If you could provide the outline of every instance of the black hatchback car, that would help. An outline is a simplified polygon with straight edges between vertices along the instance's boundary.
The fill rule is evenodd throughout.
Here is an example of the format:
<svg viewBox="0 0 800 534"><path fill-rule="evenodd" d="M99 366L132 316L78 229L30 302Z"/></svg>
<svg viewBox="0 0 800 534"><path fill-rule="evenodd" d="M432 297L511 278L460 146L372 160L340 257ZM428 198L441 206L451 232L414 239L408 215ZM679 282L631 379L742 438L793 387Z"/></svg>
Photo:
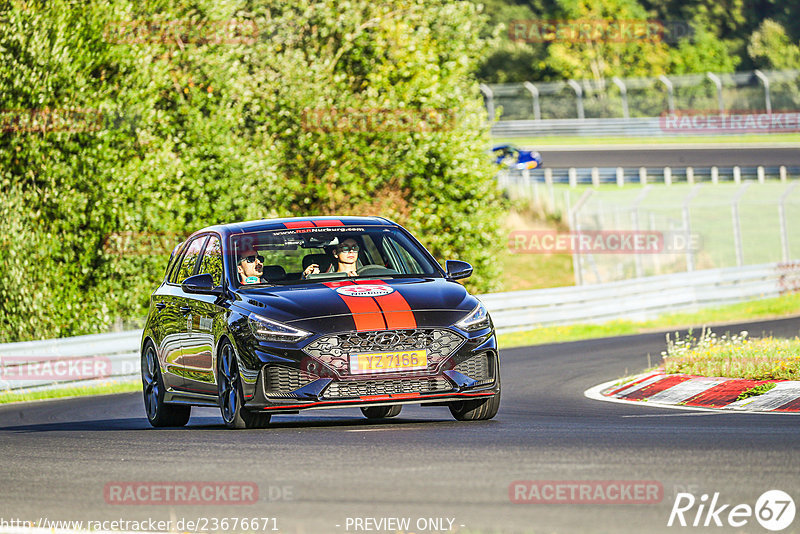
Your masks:
<svg viewBox="0 0 800 534"><path fill-rule="evenodd" d="M253 221L208 227L193 234L173 251L163 281L153 294L141 344L143 392L147 418L154 427L186 425L192 406L219 406L225 425L231 428L258 428L266 426L272 414L292 414L306 409L358 406L368 419L397 416L404 404L447 406L457 420L480 420L494 418L500 403L500 381L497 343L491 319L484 306L455 280L471 276L472 266L462 261L447 261L444 271L428 251L404 228L386 219L374 217L312 217Z"/></svg>

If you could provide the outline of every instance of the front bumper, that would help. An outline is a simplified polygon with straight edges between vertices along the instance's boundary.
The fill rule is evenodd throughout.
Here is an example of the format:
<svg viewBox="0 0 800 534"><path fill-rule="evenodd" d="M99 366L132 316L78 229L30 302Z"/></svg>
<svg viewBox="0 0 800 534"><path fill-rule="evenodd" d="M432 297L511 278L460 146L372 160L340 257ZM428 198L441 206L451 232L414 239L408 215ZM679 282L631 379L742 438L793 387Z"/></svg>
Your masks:
<svg viewBox="0 0 800 534"><path fill-rule="evenodd" d="M442 404L491 396L499 393L499 361L494 332L489 329L479 335L467 337L450 353L439 359L425 371L380 374L367 376L361 375L350 375L344 369L332 367L305 353L278 361L261 358L264 363L258 371L255 382L246 397L245 408L273 413L296 413L300 410L354 406L362 407L401 404Z"/></svg>

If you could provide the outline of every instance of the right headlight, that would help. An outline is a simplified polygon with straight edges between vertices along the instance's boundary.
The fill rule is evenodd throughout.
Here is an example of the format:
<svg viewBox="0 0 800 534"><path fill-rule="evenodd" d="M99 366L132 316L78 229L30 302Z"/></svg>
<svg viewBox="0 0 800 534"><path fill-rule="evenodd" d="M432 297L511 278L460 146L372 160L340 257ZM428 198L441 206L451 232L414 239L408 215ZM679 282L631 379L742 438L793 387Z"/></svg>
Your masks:
<svg viewBox="0 0 800 534"><path fill-rule="evenodd" d="M283 323L271 320L254 313L251 313L248 318L248 323L252 332L257 339L264 341L274 341L294 343L308 337L313 334L304 330L292 327Z"/></svg>
<svg viewBox="0 0 800 534"><path fill-rule="evenodd" d="M471 332L491 327L492 323L488 312L482 303L479 303L477 307L472 310L468 315L456 323L455 326L465 331Z"/></svg>

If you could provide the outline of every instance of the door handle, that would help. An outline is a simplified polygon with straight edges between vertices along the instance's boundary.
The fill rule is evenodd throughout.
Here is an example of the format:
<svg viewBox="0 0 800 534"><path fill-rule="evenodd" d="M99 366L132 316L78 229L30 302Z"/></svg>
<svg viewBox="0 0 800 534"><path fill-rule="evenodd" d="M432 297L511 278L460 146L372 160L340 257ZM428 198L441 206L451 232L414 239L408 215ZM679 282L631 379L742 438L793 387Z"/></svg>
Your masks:
<svg viewBox="0 0 800 534"><path fill-rule="evenodd" d="M163 310L167 307L166 303L162 302L157 302L155 305L156 308L161 311L162 310Z"/></svg>
<svg viewBox="0 0 800 534"><path fill-rule="evenodd" d="M182 314L188 314L191 310L192 309L188 306L181 306L179 309Z"/></svg>

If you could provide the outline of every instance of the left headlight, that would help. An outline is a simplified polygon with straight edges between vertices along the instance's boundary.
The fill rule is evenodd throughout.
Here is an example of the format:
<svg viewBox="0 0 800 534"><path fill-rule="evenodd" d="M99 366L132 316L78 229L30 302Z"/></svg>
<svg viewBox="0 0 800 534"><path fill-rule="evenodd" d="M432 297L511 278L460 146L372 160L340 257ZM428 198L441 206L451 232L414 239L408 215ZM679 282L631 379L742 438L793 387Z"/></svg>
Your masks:
<svg viewBox="0 0 800 534"><path fill-rule="evenodd" d="M295 343L312 335L312 333L275 321L266 318L252 312L248 318L248 323L252 332L257 339L264 341L274 341Z"/></svg>
<svg viewBox="0 0 800 534"><path fill-rule="evenodd" d="M486 309L480 302L477 307L472 310L466 317L456 323L455 326L465 331L471 332L490 327L492 325L490 317Z"/></svg>

